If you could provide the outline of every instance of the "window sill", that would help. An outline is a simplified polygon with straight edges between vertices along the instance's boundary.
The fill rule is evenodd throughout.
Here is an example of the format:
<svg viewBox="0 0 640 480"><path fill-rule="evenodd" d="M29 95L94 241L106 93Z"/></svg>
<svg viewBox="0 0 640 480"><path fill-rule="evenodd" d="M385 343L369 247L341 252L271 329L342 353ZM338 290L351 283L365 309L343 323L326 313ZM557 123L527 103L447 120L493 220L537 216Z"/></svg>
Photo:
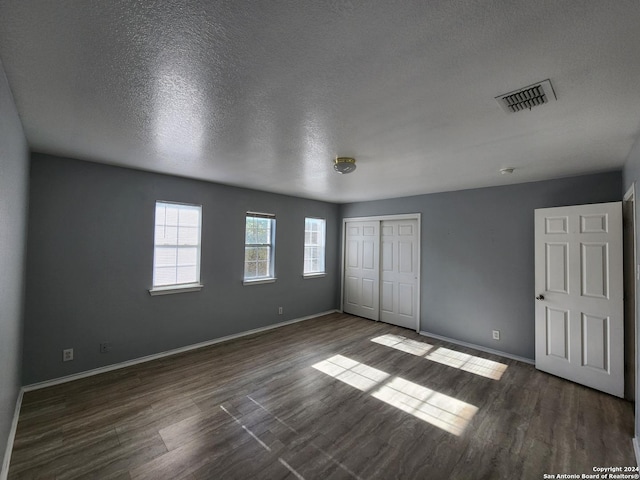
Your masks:
<svg viewBox="0 0 640 480"><path fill-rule="evenodd" d="M184 285L166 286L160 287L156 287L149 290L149 294L152 296L164 295L182 293L194 292L199 291L203 288L203 284L186 284Z"/></svg>
<svg viewBox="0 0 640 480"><path fill-rule="evenodd" d="M243 280L243 285L247 286L250 285L264 284L271 283L275 283L276 279L275 277L271 278L264 278L252 280Z"/></svg>
<svg viewBox="0 0 640 480"><path fill-rule="evenodd" d="M326 276L326 273L322 272L324 273L315 273L303 274L303 278L306 279L321 278Z"/></svg>

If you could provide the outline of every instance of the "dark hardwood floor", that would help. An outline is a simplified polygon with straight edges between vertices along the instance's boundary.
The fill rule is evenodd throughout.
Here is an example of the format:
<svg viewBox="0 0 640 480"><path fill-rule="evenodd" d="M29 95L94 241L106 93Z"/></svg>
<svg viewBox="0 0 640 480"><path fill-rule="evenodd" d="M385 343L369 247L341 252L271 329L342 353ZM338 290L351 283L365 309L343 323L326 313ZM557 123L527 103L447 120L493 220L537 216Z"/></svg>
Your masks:
<svg viewBox="0 0 640 480"><path fill-rule="evenodd" d="M25 394L9 472L9 479L370 479L542 479L544 473L593 473L593 466L635 466L632 444L633 404L534 370L533 366L420 336L411 331L342 314L334 314L263 333Z"/></svg>

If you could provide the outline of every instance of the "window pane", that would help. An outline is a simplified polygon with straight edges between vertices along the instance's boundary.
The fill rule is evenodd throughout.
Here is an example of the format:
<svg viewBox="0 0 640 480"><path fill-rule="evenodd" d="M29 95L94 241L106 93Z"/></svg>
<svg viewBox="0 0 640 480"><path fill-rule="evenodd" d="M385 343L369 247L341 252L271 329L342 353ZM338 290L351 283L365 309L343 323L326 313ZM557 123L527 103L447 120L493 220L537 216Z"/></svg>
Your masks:
<svg viewBox="0 0 640 480"><path fill-rule="evenodd" d="M177 245L178 228L174 226L155 226L155 245Z"/></svg>
<svg viewBox="0 0 640 480"><path fill-rule="evenodd" d="M257 247L245 247L245 261L253 261L257 260Z"/></svg>
<svg viewBox="0 0 640 480"><path fill-rule="evenodd" d="M258 267L257 276L260 277L264 277L268 276L268 262L264 261L259 261L258 263Z"/></svg>
<svg viewBox="0 0 640 480"><path fill-rule="evenodd" d="M178 210L177 206L169 204L164 204L166 205L165 212L165 217L164 224L171 226L178 226Z"/></svg>
<svg viewBox="0 0 640 480"><path fill-rule="evenodd" d="M177 257L177 265L180 266L197 266L197 260L198 248L180 248L176 251L178 252Z"/></svg>
<svg viewBox="0 0 640 480"><path fill-rule="evenodd" d="M155 248L155 263L156 267L167 266L175 266L177 253L175 247L165 247L159 246Z"/></svg>
<svg viewBox="0 0 640 480"><path fill-rule="evenodd" d="M269 259L270 247L256 247L257 255L257 259L263 261L268 261Z"/></svg>
<svg viewBox="0 0 640 480"><path fill-rule="evenodd" d="M186 227L180 226L178 234L177 244L182 245L198 245L200 236L198 227Z"/></svg>
<svg viewBox="0 0 640 480"><path fill-rule="evenodd" d="M194 227L198 228L200 223L200 216L198 211L194 209L188 208L182 208L179 213L179 223L180 227Z"/></svg>
<svg viewBox="0 0 640 480"><path fill-rule="evenodd" d="M263 228L257 228L255 237L256 239L254 243L263 244L270 244L270 234L269 229Z"/></svg>
<svg viewBox="0 0 640 480"><path fill-rule="evenodd" d="M324 246L319 253L319 255L317 261L316 273L317 272L325 272L325 255Z"/></svg>
<svg viewBox="0 0 640 480"><path fill-rule="evenodd" d="M256 264L255 262L245 262L245 268L244 277L247 278L252 278L256 276L257 269Z"/></svg>
<svg viewBox="0 0 640 480"><path fill-rule="evenodd" d="M193 283L197 281L196 277L197 273L196 266L179 266L177 269L177 279L176 283L178 284L189 283Z"/></svg>
<svg viewBox="0 0 640 480"><path fill-rule="evenodd" d="M170 266L168 267L157 267L154 271L154 285L157 286L171 285L176 283L176 266Z"/></svg>
<svg viewBox="0 0 640 480"><path fill-rule="evenodd" d="M245 238L245 244L252 244L256 243L255 221L255 217L246 217Z"/></svg>
<svg viewBox="0 0 640 480"><path fill-rule="evenodd" d="M166 223L165 219L166 205L158 202L156 202L155 221L155 225L158 226L158 225L162 226Z"/></svg>

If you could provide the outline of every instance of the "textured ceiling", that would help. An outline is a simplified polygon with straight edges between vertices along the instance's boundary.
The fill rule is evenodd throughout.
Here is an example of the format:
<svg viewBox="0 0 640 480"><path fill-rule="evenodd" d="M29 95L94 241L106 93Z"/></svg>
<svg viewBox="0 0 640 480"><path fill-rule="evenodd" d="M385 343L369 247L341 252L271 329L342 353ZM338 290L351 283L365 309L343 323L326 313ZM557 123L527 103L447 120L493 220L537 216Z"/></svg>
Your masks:
<svg viewBox="0 0 640 480"><path fill-rule="evenodd" d="M41 152L336 202L374 199L538 180L621 168L640 129L640 2L636 0L596 1L572 0L417 1L281 0L185 1L113 0L97 2L62 0L0 0L0 55L32 150ZM552 81L559 101L524 112L506 115L493 97L548 78ZM357 171L342 177L331 170L334 156L356 156ZM515 167L513 176L500 176L500 167Z"/></svg>

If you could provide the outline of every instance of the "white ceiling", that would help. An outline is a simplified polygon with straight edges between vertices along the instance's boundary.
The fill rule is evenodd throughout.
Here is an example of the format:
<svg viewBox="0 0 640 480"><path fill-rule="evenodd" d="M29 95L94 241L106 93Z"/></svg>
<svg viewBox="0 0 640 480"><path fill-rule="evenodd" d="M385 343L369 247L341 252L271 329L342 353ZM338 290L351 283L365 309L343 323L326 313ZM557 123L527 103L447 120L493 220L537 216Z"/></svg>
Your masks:
<svg viewBox="0 0 640 480"><path fill-rule="evenodd" d="M80 0L0 0L0 54L31 148L36 151L330 201L346 202L530 181L617 169L623 164L640 129L640 1L614 0L358 1L342 0L201 0L181 1L115 0L92 2ZM493 97L550 78L559 100L523 113L505 114ZM334 156L356 156L358 170L344 177L331 169ZM500 176L500 167L515 167L513 176Z"/></svg>

